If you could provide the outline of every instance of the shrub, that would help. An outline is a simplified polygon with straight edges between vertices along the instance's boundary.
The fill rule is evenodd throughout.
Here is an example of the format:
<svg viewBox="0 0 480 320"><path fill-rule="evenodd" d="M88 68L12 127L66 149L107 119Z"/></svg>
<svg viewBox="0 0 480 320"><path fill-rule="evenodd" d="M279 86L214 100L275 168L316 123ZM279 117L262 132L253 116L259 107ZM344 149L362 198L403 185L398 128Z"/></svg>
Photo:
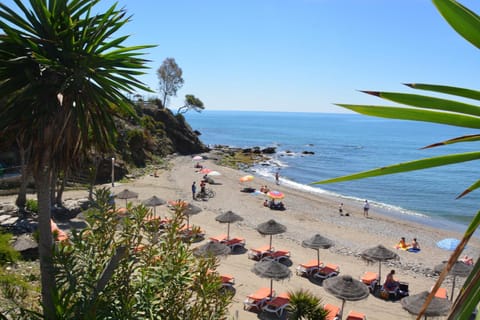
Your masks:
<svg viewBox="0 0 480 320"><path fill-rule="evenodd" d="M38 213L38 201L35 199L28 199L26 203L26 206L27 210L33 212Z"/></svg>
<svg viewBox="0 0 480 320"><path fill-rule="evenodd" d="M20 253L14 250L11 245L10 242L12 238L12 234L4 233L0 233L0 265L2 266L8 263L12 263L17 262L20 256Z"/></svg>

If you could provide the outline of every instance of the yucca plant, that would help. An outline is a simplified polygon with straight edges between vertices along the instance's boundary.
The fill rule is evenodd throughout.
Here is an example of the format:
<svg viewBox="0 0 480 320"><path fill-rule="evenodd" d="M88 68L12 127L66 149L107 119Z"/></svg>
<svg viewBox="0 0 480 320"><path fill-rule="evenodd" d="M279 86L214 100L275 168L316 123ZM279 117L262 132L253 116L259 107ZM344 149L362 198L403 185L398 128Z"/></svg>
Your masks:
<svg viewBox="0 0 480 320"><path fill-rule="evenodd" d="M442 85L422 84L406 84L413 89L427 91L437 94L449 95L469 102L461 102L454 100L418 94L390 92L364 91L364 92L401 105L397 107L388 106L340 104L338 105L361 114L387 118L430 122L476 129L480 129L480 91L463 88ZM480 151L474 151L456 154L451 154L402 163L336 178L315 182L317 184L331 183L424 169L480 159ZM472 11L453 0L433 0L434 5L449 24L465 39L478 48L480 48L480 17ZM452 307L448 319L455 320L468 319L480 300L480 261L477 261ZM480 212L477 212L467 229L461 242L453 253L426 301L417 319L420 319L434 295L458 258L480 223ZM480 141L480 134L473 134L454 138L427 146L425 148L443 146L456 143ZM480 180L477 180L457 196L460 198L480 187Z"/></svg>
<svg viewBox="0 0 480 320"><path fill-rule="evenodd" d="M309 291L301 289L301 290L289 292L290 302L287 308L287 319L292 320L322 320L326 318L329 312L322 307L322 300Z"/></svg>

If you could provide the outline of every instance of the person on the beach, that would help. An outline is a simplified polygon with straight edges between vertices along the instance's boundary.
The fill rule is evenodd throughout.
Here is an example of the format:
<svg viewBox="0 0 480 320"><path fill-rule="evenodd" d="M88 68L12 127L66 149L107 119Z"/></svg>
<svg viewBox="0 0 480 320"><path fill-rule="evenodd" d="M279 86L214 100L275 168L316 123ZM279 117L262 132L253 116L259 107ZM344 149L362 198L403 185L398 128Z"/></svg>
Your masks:
<svg viewBox="0 0 480 320"><path fill-rule="evenodd" d="M268 207L269 205L268 201L266 198L263 204L264 207Z"/></svg>
<svg viewBox="0 0 480 320"><path fill-rule="evenodd" d="M473 258L468 256L467 254L466 256L465 256L461 259L459 260L462 262L468 265L473 265L474 263Z"/></svg>
<svg viewBox="0 0 480 320"><path fill-rule="evenodd" d="M206 183L203 179L200 184L200 192L203 196L204 195L206 190L205 191L206 185Z"/></svg>
<svg viewBox="0 0 480 320"><path fill-rule="evenodd" d="M279 171L276 171L275 176L275 180L277 185L279 185Z"/></svg>
<svg viewBox="0 0 480 320"><path fill-rule="evenodd" d="M340 215L343 216L343 203L340 203L338 210Z"/></svg>
<svg viewBox="0 0 480 320"><path fill-rule="evenodd" d="M196 184L195 180L192 184L191 188L192 194L193 201L194 200L196 200Z"/></svg>
<svg viewBox="0 0 480 320"><path fill-rule="evenodd" d="M364 217L367 217L368 219L368 214L370 206L368 200L365 200L365 203L363 208L364 210Z"/></svg>
<svg viewBox="0 0 480 320"><path fill-rule="evenodd" d="M420 249L420 246L416 238L413 238L412 242L411 243L410 247L414 249L418 249L416 250Z"/></svg>
<svg viewBox="0 0 480 320"><path fill-rule="evenodd" d="M395 247L397 249L402 249L404 250L408 248L408 245L406 244L405 237L401 237L400 241L399 242Z"/></svg>
<svg viewBox="0 0 480 320"><path fill-rule="evenodd" d="M399 282L394 279L395 270L391 270L391 271L388 275L387 273L386 279L383 285L384 289L388 290L389 291L393 291L397 290L399 286Z"/></svg>

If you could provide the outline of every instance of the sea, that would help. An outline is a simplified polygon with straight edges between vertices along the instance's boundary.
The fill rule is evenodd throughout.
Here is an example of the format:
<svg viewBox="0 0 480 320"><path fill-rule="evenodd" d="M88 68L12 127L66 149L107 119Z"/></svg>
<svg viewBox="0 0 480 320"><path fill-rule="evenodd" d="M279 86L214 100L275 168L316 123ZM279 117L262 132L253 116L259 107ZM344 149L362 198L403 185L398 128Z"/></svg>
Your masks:
<svg viewBox="0 0 480 320"><path fill-rule="evenodd" d="M367 199L375 211L395 218L412 221L448 230L463 232L480 209L479 189L459 199L455 198L479 178L478 162L468 162L423 170L338 183L316 185L314 182L398 163L430 157L478 150L478 143L461 143L426 149L422 147L456 137L477 132L472 129L412 121L404 121L372 117L356 114L311 113L291 112L229 111L205 110L200 113L190 111L184 115L192 129L199 131L201 141L209 146L222 145L241 148L260 147L276 147L276 152L267 163L261 163L250 169L253 174L271 180L273 186L275 172L279 172L281 183L313 194L333 196L340 203L344 198L358 203L358 213L362 212L363 202ZM480 236L477 230L475 237Z"/></svg>

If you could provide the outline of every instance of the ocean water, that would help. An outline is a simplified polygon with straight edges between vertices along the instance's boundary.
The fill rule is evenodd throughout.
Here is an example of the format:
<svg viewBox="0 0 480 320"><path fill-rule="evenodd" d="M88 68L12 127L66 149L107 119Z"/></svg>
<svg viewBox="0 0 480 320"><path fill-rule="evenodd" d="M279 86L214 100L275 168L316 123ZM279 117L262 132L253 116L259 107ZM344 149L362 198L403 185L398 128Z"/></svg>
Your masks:
<svg viewBox="0 0 480 320"><path fill-rule="evenodd" d="M279 170L282 183L312 193L327 194L340 198L348 198L358 202L360 213L364 199L368 199L372 206L384 214L428 224L441 228L463 231L480 208L480 189L456 201L457 196L479 178L476 161L418 171L325 185L312 185L313 182L397 163L446 154L478 150L478 143L467 143L420 150L424 146L458 136L474 133L474 130L412 121L401 121L350 114L296 113L276 112L227 111L206 110L201 113L189 112L185 116L192 128L201 132L200 140L211 146L218 144L236 147L276 147L277 151L268 165L259 165L252 169L254 173L274 181L274 173ZM314 155L305 155L303 151L311 151Z"/></svg>

